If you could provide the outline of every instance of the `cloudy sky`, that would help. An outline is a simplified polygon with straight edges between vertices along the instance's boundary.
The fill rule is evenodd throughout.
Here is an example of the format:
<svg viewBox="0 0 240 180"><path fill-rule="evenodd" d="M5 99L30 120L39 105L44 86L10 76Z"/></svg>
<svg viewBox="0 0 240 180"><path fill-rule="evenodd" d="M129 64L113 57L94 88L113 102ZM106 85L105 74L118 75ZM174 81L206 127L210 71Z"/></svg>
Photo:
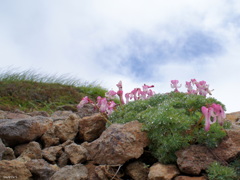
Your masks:
<svg viewBox="0 0 240 180"><path fill-rule="evenodd" d="M129 91L144 84L155 85L154 90L158 93L164 93L172 90L170 86L170 81L177 78L183 85L180 91L187 91L183 84L191 79L204 80L210 85L210 89L214 89L213 96L225 104L228 112L240 111L240 0L234 0L139 0L33 0L0 0L0 69L14 67L23 70L32 69L42 73L53 74L69 74L83 81L96 82L109 89L117 90L116 83L122 79L124 92Z"/></svg>

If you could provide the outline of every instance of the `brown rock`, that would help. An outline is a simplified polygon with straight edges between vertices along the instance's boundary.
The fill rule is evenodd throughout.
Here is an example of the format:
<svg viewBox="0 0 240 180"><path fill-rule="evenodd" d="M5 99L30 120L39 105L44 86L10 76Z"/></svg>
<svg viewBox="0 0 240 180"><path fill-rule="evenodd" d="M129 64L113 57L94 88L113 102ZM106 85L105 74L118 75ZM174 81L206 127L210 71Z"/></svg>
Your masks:
<svg viewBox="0 0 240 180"><path fill-rule="evenodd" d="M87 168L83 165L82 164L79 164L71 166L69 165L62 168L53 175L50 179L51 180L69 180L67 179L72 180L87 180L88 178L88 172Z"/></svg>
<svg viewBox="0 0 240 180"><path fill-rule="evenodd" d="M95 171L96 166L92 161L88 161L86 165L85 166L88 170L88 180L98 180L99 179L96 174Z"/></svg>
<svg viewBox="0 0 240 180"><path fill-rule="evenodd" d="M180 174L179 170L178 169L175 165L164 165L160 163L155 163L154 165L150 167L149 173L148 176L149 180L159 180L157 179L166 180L170 180L179 174Z"/></svg>
<svg viewBox="0 0 240 180"><path fill-rule="evenodd" d="M32 117L28 115L23 113L14 113L8 112L5 116L6 119L25 119L30 118Z"/></svg>
<svg viewBox="0 0 240 180"><path fill-rule="evenodd" d="M53 127L46 132L45 132L41 138L41 139L43 143L45 148L48 147L52 146L57 145L60 143L60 139L55 135L55 127L53 124Z"/></svg>
<svg viewBox="0 0 240 180"><path fill-rule="evenodd" d="M105 165L100 165L95 167L95 176L96 180L100 179L102 180L117 179L117 180L122 178L121 177L124 175L121 171L121 166Z"/></svg>
<svg viewBox="0 0 240 180"><path fill-rule="evenodd" d="M141 132L142 124L137 121L133 121L125 124L113 124L106 130L102 134L98 139L90 143L86 142L82 144L89 152L88 159L93 161L99 164L116 165L123 164L130 159L139 158L143 153L143 149L148 145L149 141L147 137L147 133L142 131Z"/></svg>
<svg viewBox="0 0 240 180"><path fill-rule="evenodd" d="M91 104L85 104L82 108L78 109L78 112L76 114L81 118L93 115L94 114L100 112L96 109L98 108L96 108Z"/></svg>
<svg viewBox="0 0 240 180"><path fill-rule="evenodd" d="M60 167L63 167L67 165L69 160L68 154L66 152L62 152L59 158L58 159L57 165Z"/></svg>
<svg viewBox="0 0 240 180"><path fill-rule="evenodd" d="M73 140L76 136L79 130L79 120L81 120L77 117L79 116L73 115L69 116L66 120L62 121L58 121L54 122L55 129L54 130L55 135L60 139L60 142L64 142L68 140Z"/></svg>
<svg viewBox="0 0 240 180"><path fill-rule="evenodd" d="M0 137L0 162L2 159L2 155L4 152L6 148L1 139Z"/></svg>
<svg viewBox="0 0 240 180"><path fill-rule="evenodd" d="M0 122L0 138L2 139L6 146L14 146L20 144L29 142L36 139L46 132L52 125L52 119L45 117L37 116L39 117L34 117L27 119L11 119L13 120L5 119L1 119Z"/></svg>
<svg viewBox="0 0 240 180"><path fill-rule="evenodd" d="M58 146L53 146L46 148L42 150L42 154L43 158L47 160L48 161L52 162L50 163L55 163L55 162L60 155L61 155L62 151L62 147Z"/></svg>
<svg viewBox="0 0 240 180"><path fill-rule="evenodd" d="M235 145L239 148L240 148L240 130L231 129L227 129L229 130L226 130L229 138L231 138L231 139Z"/></svg>
<svg viewBox="0 0 240 180"><path fill-rule="evenodd" d="M51 117L55 119L60 119L64 120L68 118L69 116L75 114L71 111L62 111L58 110L60 111L54 111L56 112L52 113Z"/></svg>
<svg viewBox="0 0 240 180"><path fill-rule="evenodd" d="M14 147L14 152L16 157L20 156L27 147L29 143L24 144L18 145Z"/></svg>
<svg viewBox="0 0 240 180"><path fill-rule="evenodd" d="M28 180L32 175L29 170L28 170L23 162L20 162L16 160L9 160L11 161L6 160L2 160L1 162L0 160L0 178L5 179L15 179Z"/></svg>
<svg viewBox="0 0 240 180"><path fill-rule="evenodd" d="M187 148L176 152L177 158L177 163L179 168L181 172L183 172L187 174L195 175L199 175L201 171L206 169L211 163L215 161L215 157L214 156L209 150L207 147L199 145L192 145Z"/></svg>
<svg viewBox="0 0 240 180"><path fill-rule="evenodd" d="M75 144L76 143L72 143L72 144L65 146L65 148L64 149L68 156L72 164L75 164L73 165L86 161L87 155L86 157L87 151L83 146Z"/></svg>
<svg viewBox="0 0 240 180"><path fill-rule="evenodd" d="M29 113L28 114L28 115L33 116L39 116L50 117L50 116L47 112L43 111L34 111Z"/></svg>
<svg viewBox="0 0 240 180"><path fill-rule="evenodd" d="M54 165L51 165L44 160L42 159L34 159L25 163L26 167L28 168L32 175L32 178L35 180L49 180L52 175L58 170L52 166Z"/></svg>
<svg viewBox="0 0 240 180"><path fill-rule="evenodd" d="M197 177L183 176L179 176L173 179L176 180L207 180L207 178L203 177L205 176Z"/></svg>
<svg viewBox="0 0 240 180"><path fill-rule="evenodd" d="M240 118L240 111L236 112L226 114L226 116L225 120L228 120L234 123L236 123Z"/></svg>
<svg viewBox="0 0 240 180"><path fill-rule="evenodd" d="M99 114L94 114L94 115L82 118L79 122L79 131L80 139L82 139L89 142L94 140L98 138L102 133L105 130L106 126L106 122L105 118L102 114L98 113Z"/></svg>
<svg viewBox="0 0 240 180"><path fill-rule="evenodd" d="M231 138L227 138L223 140L218 146L219 147L210 150L215 156L217 161L219 161L223 163L230 160L234 159L240 151L240 147L236 146L236 145L232 140Z"/></svg>
<svg viewBox="0 0 240 180"><path fill-rule="evenodd" d="M149 169L144 163L139 161L135 161L135 162L128 164L126 168L126 174L132 178L134 180L147 180L148 178Z"/></svg>
<svg viewBox="0 0 240 180"><path fill-rule="evenodd" d="M20 158L26 156L24 157L29 157L31 159L41 159L42 157L42 151L39 143L33 141L33 142L28 143L25 147L24 145L25 149L22 152L20 156Z"/></svg>
<svg viewBox="0 0 240 180"><path fill-rule="evenodd" d="M12 160L16 158L14 152L12 148L8 147L6 147L5 150L2 155L2 160Z"/></svg>

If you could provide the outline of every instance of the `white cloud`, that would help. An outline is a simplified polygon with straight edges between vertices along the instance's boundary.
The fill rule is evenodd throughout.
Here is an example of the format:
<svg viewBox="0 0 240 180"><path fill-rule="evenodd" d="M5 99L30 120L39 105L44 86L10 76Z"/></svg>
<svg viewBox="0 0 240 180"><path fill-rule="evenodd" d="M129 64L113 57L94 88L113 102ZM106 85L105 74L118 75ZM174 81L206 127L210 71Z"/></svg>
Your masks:
<svg viewBox="0 0 240 180"><path fill-rule="evenodd" d="M0 2L0 18L2 25L0 32L0 50L1 67L13 66L27 69L32 68L48 73L64 74L69 73L84 80L101 82L104 87L116 89L115 84L122 79L125 90L129 92L132 88L140 86L144 83L156 85L155 91L159 92L170 91L170 80L179 79L182 84L191 79L206 80L214 90L213 95L227 105L228 111L240 111L238 91L240 91L239 76L240 40L240 2L236 0L194 0L165 1L161 0L134 0L130 1L124 0L119 1L105 0L98 1L72 0L67 2L61 0L31 1L23 0L21 2Z"/></svg>

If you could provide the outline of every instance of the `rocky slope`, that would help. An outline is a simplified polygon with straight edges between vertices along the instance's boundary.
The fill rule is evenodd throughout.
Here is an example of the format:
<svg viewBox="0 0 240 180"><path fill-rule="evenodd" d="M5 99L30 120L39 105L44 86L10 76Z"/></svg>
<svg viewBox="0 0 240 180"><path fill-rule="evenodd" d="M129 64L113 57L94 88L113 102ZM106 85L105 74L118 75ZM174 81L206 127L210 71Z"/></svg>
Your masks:
<svg viewBox="0 0 240 180"><path fill-rule="evenodd" d="M0 111L0 179L18 179L61 180L65 179L74 180L111 180L115 179L154 180L158 179L167 180L202 180L207 179L205 172L208 165L216 160L226 165L240 154L240 131L239 126L240 112L232 113L227 115L227 119L233 123L233 128L227 131L228 137L223 140L219 146L213 149L198 145L192 145L185 149L179 150L176 154L178 158L176 164L165 165L158 162L151 154L148 150L149 141L146 133L141 131L142 124L137 121L133 121L125 124L113 124L106 128L106 122L105 117L97 112L91 106L87 105L79 112L65 111L57 111L50 115L45 112L38 112L26 113L19 111L12 112L4 111Z"/></svg>

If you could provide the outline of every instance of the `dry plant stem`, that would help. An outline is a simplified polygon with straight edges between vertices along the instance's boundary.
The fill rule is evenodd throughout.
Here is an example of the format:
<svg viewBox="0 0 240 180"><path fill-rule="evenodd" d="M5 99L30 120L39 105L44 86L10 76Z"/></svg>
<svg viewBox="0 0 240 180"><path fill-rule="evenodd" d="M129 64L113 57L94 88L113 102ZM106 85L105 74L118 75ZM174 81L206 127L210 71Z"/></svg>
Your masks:
<svg viewBox="0 0 240 180"><path fill-rule="evenodd" d="M101 115L104 119L105 121L111 125L113 123L111 122L107 119L105 114L103 113L101 113Z"/></svg>

